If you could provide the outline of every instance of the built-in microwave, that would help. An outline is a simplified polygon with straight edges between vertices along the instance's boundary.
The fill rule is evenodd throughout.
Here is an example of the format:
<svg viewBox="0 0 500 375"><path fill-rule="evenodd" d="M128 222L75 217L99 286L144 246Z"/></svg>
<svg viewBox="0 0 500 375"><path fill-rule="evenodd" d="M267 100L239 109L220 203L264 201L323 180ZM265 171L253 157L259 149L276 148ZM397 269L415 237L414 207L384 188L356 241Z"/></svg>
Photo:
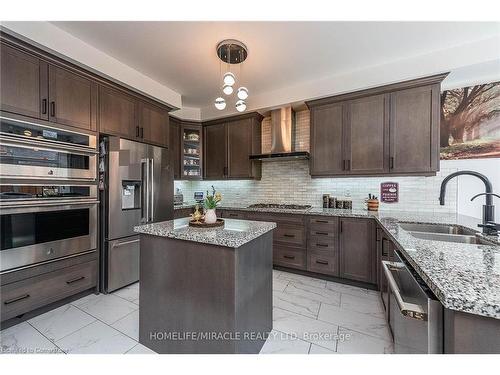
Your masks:
<svg viewBox="0 0 500 375"><path fill-rule="evenodd" d="M38 124L0 117L0 177L4 179L47 179L70 180L74 179L96 181L97 166L97 160L96 139L95 135L86 134L53 128Z"/></svg>

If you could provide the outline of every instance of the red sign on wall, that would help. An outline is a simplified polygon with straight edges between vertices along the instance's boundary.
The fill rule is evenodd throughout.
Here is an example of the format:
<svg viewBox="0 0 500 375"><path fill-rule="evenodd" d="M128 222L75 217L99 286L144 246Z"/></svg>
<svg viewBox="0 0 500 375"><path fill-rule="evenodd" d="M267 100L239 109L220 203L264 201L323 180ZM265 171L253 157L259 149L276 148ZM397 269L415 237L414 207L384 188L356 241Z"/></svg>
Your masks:
<svg viewBox="0 0 500 375"><path fill-rule="evenodd" d="M381 182L380 192L381 202L386 203L397 203L399 199L399 184L396 182L383 182L382 184Z"/></svg>

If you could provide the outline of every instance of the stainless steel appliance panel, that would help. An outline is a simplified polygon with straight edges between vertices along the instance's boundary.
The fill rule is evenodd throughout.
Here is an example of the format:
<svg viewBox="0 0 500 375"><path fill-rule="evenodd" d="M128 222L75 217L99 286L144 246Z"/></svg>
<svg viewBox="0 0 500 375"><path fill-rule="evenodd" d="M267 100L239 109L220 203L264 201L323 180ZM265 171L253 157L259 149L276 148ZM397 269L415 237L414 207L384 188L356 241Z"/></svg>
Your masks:
<svg viewBox="0 0 500 375"><path fill-rule="evenodd" d="M142 213L143 209L142 204L142 198L139 207L132 209L122 209L122 197L124 186L123 181L138 183L139 194L143 197L145 185L143 183L143 160L147 158L149 146L141 143L130 141L116 137L109 137L109 180L108 184L109 194L108 239L115 239L134 235L133 228L137 224L147 222Z"/></svg>
<svg viewBox="0 0 500 375"><path fill-rule="evenodd" d="M382 261L383 269L389 288L389 323L394 339L394 349L396 353L422 353L435 354L443 352L443 309L441 303L433 297L416 277L395 251L395 262Z"/></svg>
<svg viewBox="0 0 500 375"><path fill-rule="evenodd" d="M23 205L3 206L1 213L1 227L2 233L0 257L0 272L7 272L19 268L54 259L95 249L97 245L97 200L92 203L86 202L76 202L69 204L56 203L27 206ZM72 213L86 213L77 222L71 221Z"/></svg>
<svg viewBox="0 0 500 375"><path fill-rule="evenodd" d="M139 280L139 265L140 243L139 235L115 240L109 241L107 247L107 260L108 258L107 271L108 276L107 285L107 291L110 292L130 284Z"/></svg>
<svg viewBox="0 0 500 375"><path fill-rule="evenodd" d="M144 144L114 137L109 137L109 194L108 239L116 239L133 235L133 227L142 223L173 219L173 176L169 165L168 150L163 148ZM139 195L140 199L137 203L130 195Z"/></svg>
<svg viewBox="0 0 500 375"><path fill-rule="evenodd" d="M57 147L46 142L31 140L25 140L21 141L2 138L0 141L0 156L1 178L46 179L71 179L96 180L96 174L97 152L71 146L66 146L58 145Z"/></svg>

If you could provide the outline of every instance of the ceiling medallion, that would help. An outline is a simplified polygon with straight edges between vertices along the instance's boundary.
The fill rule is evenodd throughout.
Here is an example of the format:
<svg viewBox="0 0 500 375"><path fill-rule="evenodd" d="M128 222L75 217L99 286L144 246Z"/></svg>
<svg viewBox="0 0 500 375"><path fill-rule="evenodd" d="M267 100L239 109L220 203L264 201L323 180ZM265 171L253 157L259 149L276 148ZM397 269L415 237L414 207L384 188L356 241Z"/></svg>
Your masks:
<svg viewBox="0 0 500 375"><path fill-rule="evenodd" d="M222 40L218 45L216 49L217 55L220 60L220 74L222 78L222 91L226 96L230 96L235 91L233 87L236 82L236 76L231 70L231 66L234 65L239 67L239 78L241 81L241 69L242 63L248 58L248 51L246 47L242 42L232 39ZM245 111L247 106L245 101L249 95L248 88L241 86L236 91L237 96L235 106L236 110L240 112ZM214 102L215 107L219 110L222 110L226 108L226 100L219 96ZM226 67L225 72L226 73L222 74L222 66L224 63Z"/></svg>

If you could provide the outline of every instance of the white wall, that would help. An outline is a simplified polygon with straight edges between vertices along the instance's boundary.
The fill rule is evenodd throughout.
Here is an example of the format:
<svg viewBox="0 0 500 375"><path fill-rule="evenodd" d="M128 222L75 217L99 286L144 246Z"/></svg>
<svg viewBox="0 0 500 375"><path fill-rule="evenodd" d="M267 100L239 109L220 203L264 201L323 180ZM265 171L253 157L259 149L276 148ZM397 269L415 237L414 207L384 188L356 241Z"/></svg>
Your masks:
<svg viewBox="0 0 500 375"><path fill-rule="evenodd" d="M472 176L458 176L456 200L457 198L457 210L459 214L482 218L482 207L485 203L484 196L476 198L472 203L470 200L476 194L486 191L483 182ZM500 195L500 159L495 158L489 159L474 159L452 160L441 160L441 168L448 170L472 170L483 174L489 178L493 186L493 192ZM493 203L496 207L495 216L496 222L500 222L500 199L493 197Z"/></svg>

